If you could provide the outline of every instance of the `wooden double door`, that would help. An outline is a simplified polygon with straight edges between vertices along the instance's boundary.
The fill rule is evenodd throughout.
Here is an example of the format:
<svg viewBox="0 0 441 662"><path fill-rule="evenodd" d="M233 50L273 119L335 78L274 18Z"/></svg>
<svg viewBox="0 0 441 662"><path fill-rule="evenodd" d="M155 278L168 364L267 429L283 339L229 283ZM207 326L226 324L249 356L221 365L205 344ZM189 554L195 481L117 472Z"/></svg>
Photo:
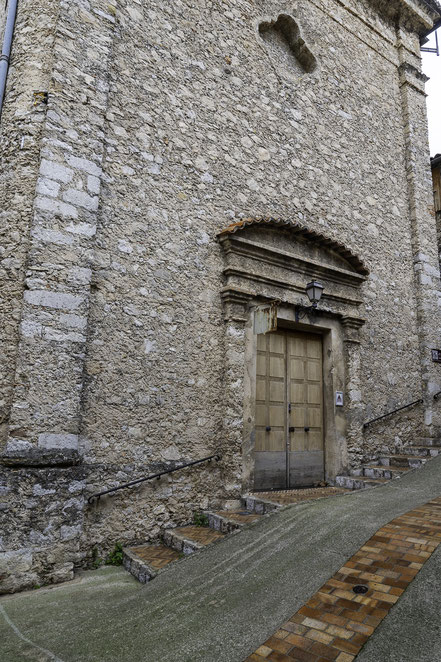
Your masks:
<svg viewBox="0 0 441 662"><path fill-rule="evenodd" d="M279 330L275 332L257 336L256 404L255 433L255 489L281 489L312 485L324 479L323 389L323 352L321 335Z"/></svg>

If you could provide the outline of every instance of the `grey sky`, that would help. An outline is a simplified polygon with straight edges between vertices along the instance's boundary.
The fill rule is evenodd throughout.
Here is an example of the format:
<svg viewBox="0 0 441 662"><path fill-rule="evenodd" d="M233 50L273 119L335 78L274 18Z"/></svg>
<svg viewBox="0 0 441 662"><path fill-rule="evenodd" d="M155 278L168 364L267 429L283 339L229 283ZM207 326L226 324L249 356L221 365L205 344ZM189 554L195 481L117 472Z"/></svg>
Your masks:
<svg viewBox="0 0 441 662"><path fill-rule="evenodd" d="M423 53L423 72L431 79L426 85L429 126L429 139L431 156L441 152L441 56L437 57L435 54L427 53ZM431 47L435 45L435 40L432 34L430 41L426 46ZM438 37L441 47L441 28L438 31Z"/></svg>

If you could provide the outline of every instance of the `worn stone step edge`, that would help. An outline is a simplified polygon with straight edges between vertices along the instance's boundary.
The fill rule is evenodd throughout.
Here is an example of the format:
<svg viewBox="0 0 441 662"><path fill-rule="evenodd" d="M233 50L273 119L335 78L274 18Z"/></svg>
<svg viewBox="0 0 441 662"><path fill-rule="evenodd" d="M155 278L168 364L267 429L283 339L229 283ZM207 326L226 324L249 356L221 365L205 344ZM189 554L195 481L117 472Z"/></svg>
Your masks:
<svg viewBox="0 0 441 662"><path fill-rule="evenodd" d="M407 446L402 448L402 455L413 455L417 456L420 455L426 457L437 457L441 452L441 448L434 446Z"/></svg>
<svg viewBox="0 0 441 662"><path fill-rule="evenodd" d="M263 515L268 513L277 511L283 508L283 505L272 501L268 499L261 499L252 495L244 495L241 500L243 505L248 511L253 512L257 514Z"/></svg>
<svg viewBox="0 0 441 662"><path fill-rule="evenodd" d="M411 470L411 467L407 467L386 465L367 465L363 467L363 473L356 477L382 478L382 477L390 480L399 478L405 473Z"/></svg>
<svg viewBox="0 0 441 662"><path fill-rule="evenodd" d="M382 485L389 482L389 479L375 479L363 476L340 475L336 477L336 486L343 487L354 490L355 489L364 489L370 487L374 487Z"/></svg>
<svg viewBox="0 0 441 662"><path fill-rule="evenodd" d="M173 549L186 555L189 555L199 550L207 547L207 546L190 539L179 533L173 528L165 529L162 536L163 542L165 545ZM186 525L181 526L175 528L182 528Z"/></svg>
<svg viewBox="0 0 441 662"><path fill-rule="evenodd" d="M433 447L437 447L441 448L441 438L431 438L421 437L418 444L426 447L430 446Z"/></svg>
<svg viewBox="0 0 441 662"><path fill-rule="evenodd" d="M141 559L131 552L129 548L123 548L123 567L141 583L146 583L156 577L158 573L164 569L158 570L154 569L146 562ZM163 569L168 567L172 562Z"/></svg>
<svg viewBox="0 0 441 662"><path fill-rule="evenodd" d="M412 468L418 468L425 464L430 457L430 456L402 455L395 454L397 455L384 455L379 457L378 461L380 465L385 466L408 466Z"/></svg>
<svg viewBox="0 0 441 662"><path fill-rule="evenodd" d="M204 513L208 518L208 524L211 529L218 531L227 535L237 532L245 527L255 524L255 522L238 522L237 520L231 519L224 515L221 515L215 512L211 511L205 511Z"/></svg>

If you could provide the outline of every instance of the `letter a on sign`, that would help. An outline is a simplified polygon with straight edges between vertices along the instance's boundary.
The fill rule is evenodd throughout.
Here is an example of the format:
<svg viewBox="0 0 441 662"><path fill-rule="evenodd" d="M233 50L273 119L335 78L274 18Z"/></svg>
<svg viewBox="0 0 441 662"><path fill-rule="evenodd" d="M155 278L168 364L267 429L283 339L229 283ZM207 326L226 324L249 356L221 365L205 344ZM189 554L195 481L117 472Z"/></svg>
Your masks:
<svg viewBox="0 0 441 662"><path fill-rule="evenodd" d="M335 398L335 402L336 406L343 406L343 392L336 391Z"/></svg>
<svg viewBox="0 0 441 662"><path fill-rule="evenodd" d="M254 334L265 334L269 332L277 330L277 303L275 302L268 305L257 306L254 312Z"/></svg>

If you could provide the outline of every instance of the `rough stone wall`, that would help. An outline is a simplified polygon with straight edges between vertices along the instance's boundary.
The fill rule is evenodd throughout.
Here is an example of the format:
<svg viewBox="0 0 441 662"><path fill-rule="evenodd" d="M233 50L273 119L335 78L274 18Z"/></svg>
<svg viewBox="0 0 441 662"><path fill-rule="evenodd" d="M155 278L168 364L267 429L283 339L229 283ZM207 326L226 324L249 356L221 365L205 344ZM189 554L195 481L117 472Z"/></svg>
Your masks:
<svg viewBox="0 0 441 662"><path fill-rule="evenodd" d="M132 417L145 421L126 433L126 452L135 455L140 444L155 460L205 442L219 425L221 394L218 369L222 367L223 330L219 295L221 262L214 235L233 218L242 215L294 217L344 242L365 259L373 273L365 289L368 317L364 333L363 386L376 382L376 392L369 392L368 413L420 393L420 382L408 212L405 198L404 141L394 28L379 21L385 40L332 1L324 12L312 3L298 3L295 15L307 44L319 61L319 72L298 77L266 49L256 30L259 19L278 17L277 3L213 3L150 5L132 2L121 6L118 17L125 38L115 40L108 117L109 152L106 158L106 186L101 213L106 219L98 233L109 268L98 273L92 308L92 326L98 340L90 344L89 357L97 376L91 376L86 403L85 437L94 439L93 456L110 458L119 453L120 421L130 429ZM122 353L119 372L106 358L109 346L114 357L131 337L130 354ZM97 409L110 399L109 425L103 430ZM144 416L137 414L133 405L141 396ZM144 391L144 380L148 369L150 393ZM141 39L146 23L149 27L149 40ZM385 287L388 279L393 282L393 293ZM388 370L379 369L387 358ZM398 376L406 373L406 385ZM121 393L115 393L116 379Z"/></svg>
<svg viewBox="0 0 441 662"><path fill-rule="evenodd" d="M41 96L35 92L48 91L58 0L21 0L17 18L8 79L0 126L0 310L1 314L0 335L0 419L0 448L5 442L14 381L20 319L32 212L39 161L40 145L46 109ZM0 35L3 43L3 30L7 7L2 7Z"/></svg>
<svg viewBox="0 0 441 662"><path fill-rule="evenodd" d="M0 472L0 593L34 588L43 584L69 580L73 578L74 566L81 563L80 545L84 511L85 470L79 467L70 469L54 467L49 469L33 468L18 468Z"/></svg>
<svg viewBox="0 0 441 662"><path fill-rule="evenodd" d="M53 26L52 67L46 118L42 128L39 170L32 170L38 193L22 189L30 238L24 301L17 290L11 298L18 314L23 305L7 455L40 460L40 468L10 470L22 475L18 504L32 502L35 485L61 484L56 503L49 514L43 499L35 512L58 533L44 540L12 535L4 546L26 559L21 583L70 577L72 565L88 561L93 546L106 551L115 541L138 542L158 538L159 528L189 521L192 510L236 500L241 494L245 331L239 321L225 323L221 297L223 256L215 235L235 218L271 216L296 220L342 243L365 262L371 274L362 288L366 321L360 335L360 351L348 353L348 368L360 376L346 388L359 423L418 397L436 386L437 375L425 359L427 347L438 336L439 314L433 304L439 283L431 245L432 219L425 206L429 168L422 146L426 144L423 97L404 77L406 63L419 70L418 37L410 31L402 32L399 52L395 21L380 17L371 3L302 0L283 7L274 0L121 1L113 5L101 0L59 1L56 30ZM82 497L135 477L211 454L217 449L224 455L219 466L197 468L83 508L71 524L62 523L78 468L43 467L44 462L83 460ZM353 464L385 442L379 433L363 438L352 423L347 452ZM78 527L75 543L65 543L64 568L39 561L60 547L62 525ZM283 13L291 16L287 33L272 26L259 33L259 24L271 25ZM286 40L302 48L299 37L306 43L300 66ZM17 505L18 515L33 531L31 511ZM391 445L408 435L409 425L397 426ZM7 338L11 357L17 342L17 322ZM416 304L429 291L430 309ZM414 263L420 279L415 287ZM10 200L3 209L17 209ZM10 362L6 381L14 374ZM33 163L30 153L22 164Z"/></svg>
<svg viewBox="0 0 441 662"><path fill-rule="evenodd" d="M47 61L49 74L35 91L48 93L44 121L36 138L35 151L20 157L30 172L28 189L22 193L27 212L22 250L26 271L25 291L22 295L19 282L10 294L11 303L20 314L20 332L14 327L17 359L7 363L9 384L13 380L12 406L8 412L9 436L3 455L5 463L18 468L2 470L2 480L9 504L1 549L2 590L11 590L9 574L15 558L26 558L27 569L13 580L13 588L34 581L60 581L71 577L73 564L78 564L83 510L83 495L79 501L75 524L70 524L71 483L76 481L76 470L67 465L78 463L80 456L78 446L89 293L102 155L102 120L105 113L107 93L106 72L108 51L115 18L105 11L107 3L75 2L42 3L41 12L33 3L29 10L30 31L23 24L26 3L21 3L8 88L9 108L14 118L21 116L20 99L13 98L15 88L24 95L24 108L43 97L22 90L21 81L30 77L33 65L38 71ZM33 492L33 481L51 492L51 507ZM4 203L7 210L20 211L20 200L16 194ZM4 118L3 132L8 140L14 123ZM42 44L42 51L28 62L33 43ZM44 23L44 30L39 34L40 20L44 22L51 7L54 21ZM73 542L63 532L63 527L75 526ZM62 564L59 555L59 545L65 550ZM16 535L16 528L20 531L28 530L28 535ZM50 45L43 38L47 30L50 37ZM20 65L20 57L26 57L26 64ZM37 532L44 525L43 535ZM21 526L15 527L15 517ZM22 507L35 502L35 506Z"/></svg>

